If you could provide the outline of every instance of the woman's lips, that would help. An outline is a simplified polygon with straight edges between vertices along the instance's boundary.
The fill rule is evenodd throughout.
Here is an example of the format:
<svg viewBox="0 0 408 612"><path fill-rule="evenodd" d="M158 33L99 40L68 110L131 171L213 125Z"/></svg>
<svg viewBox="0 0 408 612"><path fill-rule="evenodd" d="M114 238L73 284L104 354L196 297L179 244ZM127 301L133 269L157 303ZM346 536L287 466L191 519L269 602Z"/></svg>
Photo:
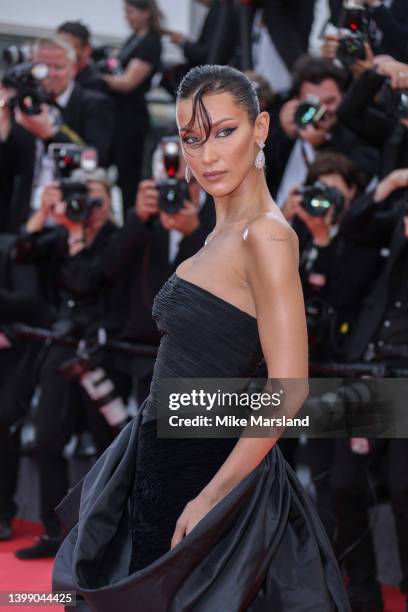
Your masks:
<svg viewBox="0 0 408 612"><path fill-rule="evenodd" d="M203 175L206 180L211 182L215 182L221 179L226 173L226 171L219 171L217 172L208 172Z"/></svg>

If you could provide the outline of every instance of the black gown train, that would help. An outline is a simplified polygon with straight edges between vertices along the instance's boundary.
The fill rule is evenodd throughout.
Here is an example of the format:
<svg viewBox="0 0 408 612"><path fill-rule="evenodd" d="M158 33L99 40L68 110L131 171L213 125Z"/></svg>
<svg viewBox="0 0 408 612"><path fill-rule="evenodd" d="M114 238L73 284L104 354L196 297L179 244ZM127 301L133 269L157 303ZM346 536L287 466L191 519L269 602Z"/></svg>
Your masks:
<svg viewBox="0 0 408 612"><path fill-rule="evenodd" d="M251 376L262 358L256 318L198 286L173 274L155 298L153 313L162 337L149 396L133 419L59 507L59 515L70 530L56 557L53 575L53 590L75 590L83 599L77 608L102 612L242 612L349 612L349 606L338 567L327 536L314 508L277 446L273 447L258 466L218 503L174 549L170 551L170 543L177 519L187 502L197 495L217 471L236 443L236 439L171 439L156 437L156 413L159 381L164 378L237 378Z"/></svg>

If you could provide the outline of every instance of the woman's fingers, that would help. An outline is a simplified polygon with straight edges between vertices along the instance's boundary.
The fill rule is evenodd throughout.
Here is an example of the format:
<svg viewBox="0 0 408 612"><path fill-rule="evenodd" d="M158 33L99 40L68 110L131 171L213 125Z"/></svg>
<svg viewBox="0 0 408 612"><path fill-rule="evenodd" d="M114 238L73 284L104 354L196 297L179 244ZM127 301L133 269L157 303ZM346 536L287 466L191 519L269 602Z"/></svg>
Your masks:
<svg viewBox="0 0 408 612"><path fill-rule="evenodd" d="M176 545L180 543L183 538L186 534L186 525L184 521L179 519L176 523L176 527L171 541L171 549L173 549Z"/></svg>

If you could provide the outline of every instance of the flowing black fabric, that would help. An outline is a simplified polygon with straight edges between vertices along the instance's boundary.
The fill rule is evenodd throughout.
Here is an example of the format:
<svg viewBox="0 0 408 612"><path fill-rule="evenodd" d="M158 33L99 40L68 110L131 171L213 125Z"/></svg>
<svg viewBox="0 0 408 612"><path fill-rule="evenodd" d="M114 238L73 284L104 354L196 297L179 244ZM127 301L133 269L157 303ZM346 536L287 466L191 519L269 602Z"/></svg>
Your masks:
<svg viewBox="0 0 408 612"><path fill-rule="evenodd" d="M170 541L177 518L188 501L198 494L227 457L237 440L227 439L160 439L155 434L159 377L249 377L262 357L256 319L226 301L173 274L156 297L153 314L163 336L156 362L150 393L133 422L126 427L91 469L85 479L60 506L60 515L71 529L56 557L53 578L53 589L75 590L85 598L81 608L107 612L127 611L148 612L349 612L349 606L335 558L315 509L276 445L259 465L216 505L174 549L170 551ZM76 504L80 493L80 507Z"/></svg>

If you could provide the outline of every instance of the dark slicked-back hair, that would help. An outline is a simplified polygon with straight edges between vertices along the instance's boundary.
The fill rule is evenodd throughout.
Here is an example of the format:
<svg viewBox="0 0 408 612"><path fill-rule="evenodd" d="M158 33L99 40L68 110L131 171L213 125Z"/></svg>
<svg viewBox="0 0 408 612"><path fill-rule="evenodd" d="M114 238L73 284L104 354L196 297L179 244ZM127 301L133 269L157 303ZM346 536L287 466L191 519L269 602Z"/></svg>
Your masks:
<svg viewBox="0 0 408 612"><path fill-rule="evenodd" d="M292 93L294 96L298 96L303 83L308 82L319 86L324 80L329 79L333 80L337 85L341 91L344 91L347 80L347 74L345 70L335 65L331 60L324 58L305 55L298 59L294 66L292 74L293 78Z"/></svg>
<svg viewBox="0 0 408 612"><path fill-rule="evenodd" d="M260 111L258 96L253 85L247 76L233 67L217 65L205 65L192 68L181 81L177 91L177 102L193 98L192 116L187 126L183 126L184 129L191 130L197 119L205 134L205 143L208 139L211 131L211 119L203 100L204 96L225 93L230 93L237 105L246 110L250 121L254 123ZM199 145L203 144L202 140Z"/></svg>

